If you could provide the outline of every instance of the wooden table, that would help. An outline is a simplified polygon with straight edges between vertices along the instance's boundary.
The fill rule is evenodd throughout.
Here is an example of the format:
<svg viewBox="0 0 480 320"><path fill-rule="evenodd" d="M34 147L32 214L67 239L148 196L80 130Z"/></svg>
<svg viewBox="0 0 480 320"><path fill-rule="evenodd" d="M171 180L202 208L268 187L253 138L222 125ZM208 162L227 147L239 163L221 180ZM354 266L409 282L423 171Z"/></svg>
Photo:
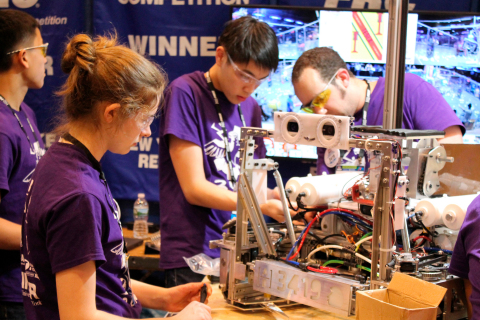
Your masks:
<svg viewBox="0 0 480 320"><path fill-rule="evenodd" d="M145 254L145 245L143 244L140 246L135 248L128 251L129 257L128 264L129 262L129 269L136 270L159 271L163 270L159 266L160 254ZM124 237L133 238L133 231L126 228L123 228Z"/></svg>

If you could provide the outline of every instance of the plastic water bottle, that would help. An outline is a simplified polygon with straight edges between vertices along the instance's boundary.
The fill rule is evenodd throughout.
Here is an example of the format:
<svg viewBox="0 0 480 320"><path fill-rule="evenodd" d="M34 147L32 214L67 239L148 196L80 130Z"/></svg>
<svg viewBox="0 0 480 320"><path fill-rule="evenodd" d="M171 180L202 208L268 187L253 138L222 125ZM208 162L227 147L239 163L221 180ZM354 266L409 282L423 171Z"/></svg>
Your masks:
<svg viewBox="0 0 480 320"><path fill-rule="evenodd" d="M134 238L145 239L148 235L148 217L149 207L148 203L145 198L145 193L138 193L138 199L135 201L133 210L134 220L133 234Z"/></svg>

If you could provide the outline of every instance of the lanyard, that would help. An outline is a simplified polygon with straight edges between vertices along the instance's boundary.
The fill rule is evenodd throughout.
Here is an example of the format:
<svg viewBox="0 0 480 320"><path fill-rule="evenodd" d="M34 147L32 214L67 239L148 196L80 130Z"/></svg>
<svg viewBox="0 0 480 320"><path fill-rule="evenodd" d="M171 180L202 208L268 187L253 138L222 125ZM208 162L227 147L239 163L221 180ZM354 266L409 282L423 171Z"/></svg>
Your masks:
<svg viewBox="0 0 480 320"><path fill-rule="evenodd" d="M94 169L100 173L100 179L104 182L109 198L108 200L112 202L111 205L113 209L113 214L118 223L123 239L123 232L121 222L117 210L117 206L111 194L104 174L100 164L98 160L94 157L90 151L84 144L70 134L70 133L66 133L62 138L83 150L90 161ZM127 250L125 240L123 240L123 252L127 254Z"/></svg>
<svg viewBox="0 0 480 320"><path fill-rule="evenodd" d="M17 120L20 127L24 133L31 147L32 153L37 154L36 150L29 137L20 119L13 108L12 108L6 100L1 94L0 96L0 101L2 101L5 105L9 107L12 112L13 115ZM37 144L39 142L36 134L26 112L22 110L25 116L31 130L32 134L35 138Z"/></svg>
<svg viewBox="0 0 480 320"><path fill-rule="evenodd" d="M233 162L231 156L231 151L229 146L228 137L225 124L218 99L216 94L215 89L211 80L209 71L207 71L205 75L206 75L207 83L214 99L215 106L223 132L223 138L225 145L225 156L227 161L230 174L230 180L234 188L236 184L236 179L234 175L233 166ZM246 125L240 104L237 105L238 110L243 126L246 127Z"/></svg>
<svg viewBox="0 0 480 320"><path fill-rule="evenodd" d="M367 88L365 102L362 110L363 114L362 115L362 124L364 127L367 123L367 114L369 106L370 100L370 85L368 80L364 79L367 85Z"/></svg>

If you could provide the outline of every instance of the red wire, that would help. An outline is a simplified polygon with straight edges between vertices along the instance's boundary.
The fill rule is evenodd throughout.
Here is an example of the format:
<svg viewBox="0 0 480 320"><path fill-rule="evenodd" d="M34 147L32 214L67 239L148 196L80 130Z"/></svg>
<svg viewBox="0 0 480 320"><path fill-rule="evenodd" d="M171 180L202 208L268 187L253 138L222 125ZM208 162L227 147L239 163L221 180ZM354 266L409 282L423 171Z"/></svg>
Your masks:
<svg viewBox="0 0 480 320"><path fill-rule="evenodd" d="M426 240L430 242L433 242L431 239L426 236L421 235L421 236L416 237L413 241L415 243L418 239L422 239Z"/></svg>
<svg viewBox="0 0 480 320"><path fill-rule="evenodd" d="M366 222L371 225L373 225L373 223L367 219L353 212L353 211L341 208L331 208L333 209L328 209L318 213L309 225L303 236L302 240L297 249L297 250L294 255L293 255L288 259L290 260L294 259L299 253L302 247L307 235L309 230L318 218L326 213L334 211L337 212L339 211L348 213Z"/></svg>
<svg viewBox="0 0 480 320"><path fill-rule="evenodd" d="M307 266L307 269L314 272L330 274L335 274L339 271L337 269L328 267L324 267L322 266L318 269L312 268L314 267Z"/></svg>
<svg viewBox="0 0 480 320"><path fill-rule="evenodd" d="M319 214L322 215L325 213L335 211L345 212L350 214L354 216L371 225L373 225L373 222L350 210L341 208L331 208L333 209L328 209L324 211L323 211Z"/></svg>
<svg viewBox="0 0 480 320"><path fill-rule="evenodd" d="M304 234L302 240L297 249L297 250L294 255L289 258L289 260L291 260L295 258L297 256L301 249L306 238L307 233L308 235L309 230L311 227L313 225L320 215L321 215L326 211L324 211L321 213L316 215L315 217L308 226L307 229Z"/></svg>

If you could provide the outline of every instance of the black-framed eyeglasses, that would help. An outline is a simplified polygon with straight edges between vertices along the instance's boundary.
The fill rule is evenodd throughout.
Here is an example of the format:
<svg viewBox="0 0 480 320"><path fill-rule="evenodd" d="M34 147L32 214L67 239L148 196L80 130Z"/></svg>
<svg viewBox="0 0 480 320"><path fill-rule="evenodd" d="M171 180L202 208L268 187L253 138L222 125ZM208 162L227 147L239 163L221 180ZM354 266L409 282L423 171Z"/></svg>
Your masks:
<svg viewBox="0 0 480 320"><path fill-rule="evenodd" d="M49 43L47 43L37 46L24 48L7 53L6 55L14 54L19 52L23 50L40 49L41 49L42 54L45 58L47 55L47 50Z"/></svg>

